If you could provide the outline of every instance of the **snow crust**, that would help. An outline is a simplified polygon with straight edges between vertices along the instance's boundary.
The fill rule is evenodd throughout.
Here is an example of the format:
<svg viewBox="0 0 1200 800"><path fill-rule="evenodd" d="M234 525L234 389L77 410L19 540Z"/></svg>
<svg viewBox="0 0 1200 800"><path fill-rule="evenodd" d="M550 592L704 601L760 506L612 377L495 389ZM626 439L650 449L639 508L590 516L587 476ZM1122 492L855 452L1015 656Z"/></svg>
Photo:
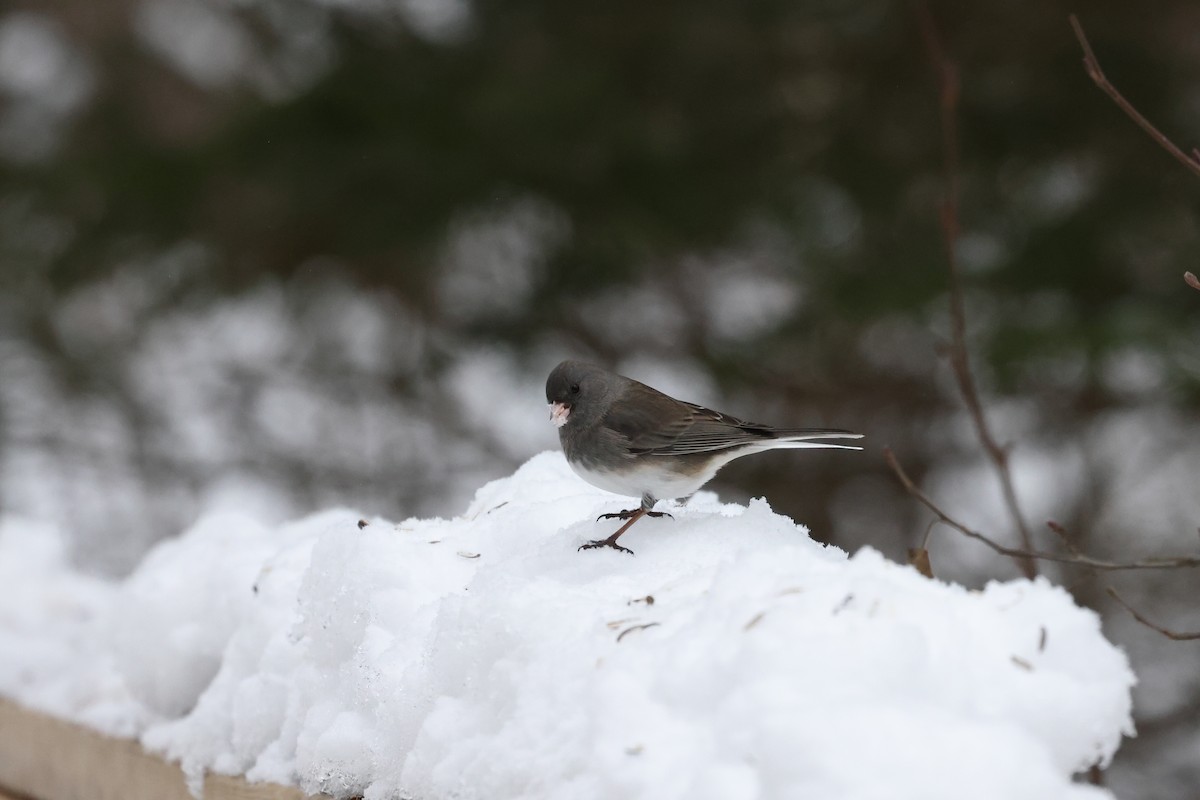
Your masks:
<svg viewBox="0 0 1200 800"><path fill-rule="evenodd" d="M764 798L1081 800L1110 797L1108 791L1072 782L1072 774L1111 759L1124 734L1132 734L1130 691L1135 679L1122 652L1104 640L1097 617L1045 580L993 583L978 592L928 579L867 549L852 556L810 540L805 529L756 500L746 506L722 504L705 492L667 518L641 521L622 539L637 555L575 548L614 529L596 515L621 509L624 500L581 483L558 453L542 453L510 477L484 485L462 517L390 523L337 509L274 528L232 514L205 518L180 537L160 543L123 582L105 582L71 570L53 531L11 519L0 523L0 578L8 589L0 611L0 694L118 735L137 735L147 747L180 761L193 780L212 770L365 798L623 798L717 800Z"/></svg>

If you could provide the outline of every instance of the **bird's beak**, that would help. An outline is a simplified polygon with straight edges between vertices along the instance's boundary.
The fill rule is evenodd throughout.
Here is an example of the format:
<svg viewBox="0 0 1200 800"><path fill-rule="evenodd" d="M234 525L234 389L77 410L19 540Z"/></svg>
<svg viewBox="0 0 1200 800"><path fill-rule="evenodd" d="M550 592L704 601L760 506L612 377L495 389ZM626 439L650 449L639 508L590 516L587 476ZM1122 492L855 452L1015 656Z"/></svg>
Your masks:
<svg viewBox="0 0 1200 800"><path fill-rule="evenodd" d="M549 405L550 411L550 419L556 428L561 428L567 421L570 414L570 408L561 402L556 402Z"/></svg>

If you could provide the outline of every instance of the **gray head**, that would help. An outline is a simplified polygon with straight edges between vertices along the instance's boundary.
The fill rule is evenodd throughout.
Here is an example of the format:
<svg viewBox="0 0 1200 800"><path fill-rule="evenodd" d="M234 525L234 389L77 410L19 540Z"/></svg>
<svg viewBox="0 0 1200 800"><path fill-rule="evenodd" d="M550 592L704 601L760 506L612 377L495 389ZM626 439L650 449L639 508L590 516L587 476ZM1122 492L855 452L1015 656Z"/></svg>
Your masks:
<svg viewBox="0 0 1200 800"><path fill-rule="evenodd" d="M593 364L570 360L561 363L549 374L546 386L546 398L551 405L552 419L558 428L569 423L573 430L587 426L599 420L628 380Z"/></svg>

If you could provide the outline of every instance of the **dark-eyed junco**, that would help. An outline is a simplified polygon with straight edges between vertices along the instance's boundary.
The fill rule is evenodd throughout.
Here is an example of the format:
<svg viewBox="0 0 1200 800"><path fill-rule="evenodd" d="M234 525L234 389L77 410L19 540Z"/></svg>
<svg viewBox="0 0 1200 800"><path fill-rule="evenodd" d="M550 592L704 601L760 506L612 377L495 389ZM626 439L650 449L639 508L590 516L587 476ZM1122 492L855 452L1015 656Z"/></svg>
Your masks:
<svg viewBox="0 0 1200 800"><path fill-rule="evenodd" d="M643 515L662 516L652 510L657 500L690 496L716 475L719 469L735 458L775 448L830 448L860 450L857 446L825 442L821 440L862 438L860 434L834 429L802 428L779 428L747 422L701 406L677 400L641 383L588 363L567 360L559 364L548 377L546 390L551 419L559 431L562 446L572 470L594 486L619 494L641 498L640 508L600 517L628 520L610 538L586 542L580 549L607 547L632 553L616 543L618 538Z"/></svg>

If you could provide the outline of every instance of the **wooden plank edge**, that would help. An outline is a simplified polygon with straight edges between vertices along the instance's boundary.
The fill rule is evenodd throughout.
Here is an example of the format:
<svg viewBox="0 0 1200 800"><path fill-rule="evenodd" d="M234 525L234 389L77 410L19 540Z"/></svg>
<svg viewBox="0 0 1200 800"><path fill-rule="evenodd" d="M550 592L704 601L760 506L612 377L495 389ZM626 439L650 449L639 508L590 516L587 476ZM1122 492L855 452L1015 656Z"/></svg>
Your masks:
<svg viewBox="0 0 1200 800"><path fill-rule="evenodd" d="M0 697L0 800L4 800L6 793L35 800L192 800L180 766L146 751L136 740L110 737L77 724L26 708L9 699ZM331 800L327 795L307 796L299 788L267 783L250 783L240 776L211 774L205 776L203 800Z"/></svg>

